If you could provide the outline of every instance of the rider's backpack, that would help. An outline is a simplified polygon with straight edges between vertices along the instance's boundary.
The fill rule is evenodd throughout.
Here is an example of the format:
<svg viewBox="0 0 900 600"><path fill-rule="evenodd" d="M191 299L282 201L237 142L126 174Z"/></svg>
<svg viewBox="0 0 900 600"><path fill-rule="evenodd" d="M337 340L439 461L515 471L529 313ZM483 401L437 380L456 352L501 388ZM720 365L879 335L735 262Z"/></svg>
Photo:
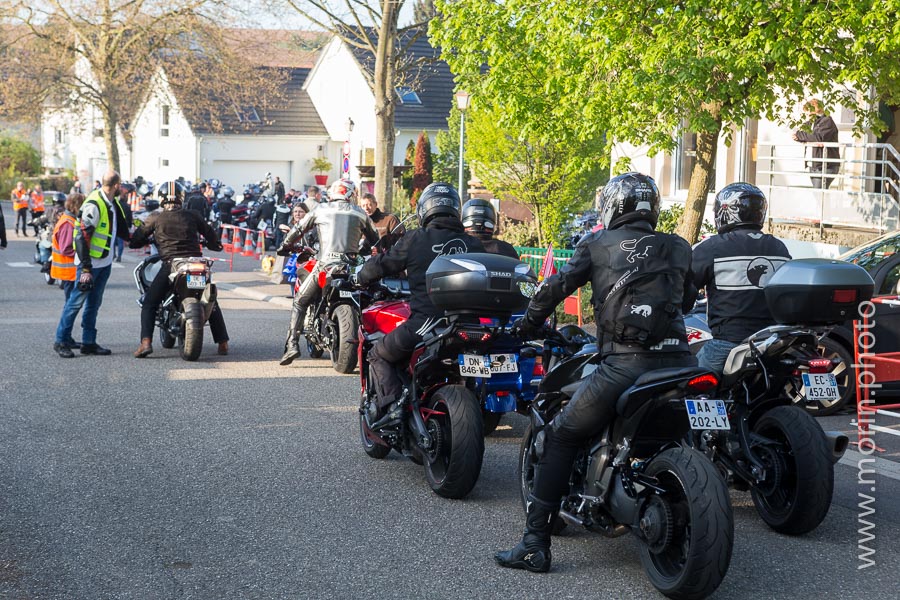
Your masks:
<svg viewBox="0 0 900 600"><path fill-rule="evenodd" d="M672 322L680 315L683 281L668 258L672 240L667 234L655 234L635 241L642 247L621 248L628 252L633 263L610 289L598 314L598 327L603 333L604 342L610 341L623 344L639 344L645 347L653 346L663 341L671 331Z"/></svg>

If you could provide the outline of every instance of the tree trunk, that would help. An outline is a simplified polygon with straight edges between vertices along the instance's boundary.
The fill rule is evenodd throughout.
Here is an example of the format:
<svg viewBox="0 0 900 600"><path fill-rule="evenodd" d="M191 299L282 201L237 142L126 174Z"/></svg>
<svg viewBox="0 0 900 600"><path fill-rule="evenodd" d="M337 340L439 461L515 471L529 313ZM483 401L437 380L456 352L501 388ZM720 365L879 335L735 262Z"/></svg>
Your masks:
<svg viewBox="0 0 900 600"><path fill-rule="evenodd" d="M534 219L536 226L537 235L538 239L538 247L544 247L543 239L544 239L542 231L542 222L540 209L540 205L536 204L532 206L532 211Z"/></svg>
<svg viewBox="0 0 900 600"><path fill-rule="evenodd" d="M104 132L103 132L107 155L108 164L108 168L121 174L120 165L120 160L117 142L117 116L114 109L108 106L100 107L103 113L104 127Z"/></svg>
<svg viewBox="0 0 900 600"><path fill-rule="evenodd" d="M393 178L393 160L395 141L394 123L395 103L395 65L394 58L400 3L393 0L382 0L383 14L375 57L374 88L376 124L375 159L375 195L385 212L392 212Z"/></svg>
<svg viewBox="0 0 900 600"><path fill-rule="evenodd" d="M721 121L717 121L718 127L715 131L698 133L697 138L696 161L693 168L684 213L676 231L676 233L693 245L699 237L711 182L713 177L718 145L718 140L721 129Z"/></svg>

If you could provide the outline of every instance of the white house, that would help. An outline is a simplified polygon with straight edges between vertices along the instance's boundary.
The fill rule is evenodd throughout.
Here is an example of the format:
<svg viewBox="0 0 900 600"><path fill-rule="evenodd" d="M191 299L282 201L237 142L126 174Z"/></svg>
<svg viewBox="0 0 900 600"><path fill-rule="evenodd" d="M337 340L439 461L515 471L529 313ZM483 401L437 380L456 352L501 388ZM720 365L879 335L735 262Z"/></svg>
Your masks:
<svg viewBox="0 0 900 600"><path fill-rule="evenodd" d="M828 231L842 230L875 233L898 228L898 197L896 179L900 179L900 156L897 152L897 138L893 137L884 144L877 144L875 136L869 132L862 138L854 137L855 114L845 107L836 106L829 112L838 127L841 159L840 171L829 189L813 189L806 165L810 146L792 140L793 129L770 120L747 120L745 126L731 131L731 145L726 145L724 131L719 140L713 187L709 191L706 220L712 222L712 208L715 191L732 182L745 180L758 186L768 195L770 228L790 226L819 228L822 240ZM671 154L648 155L648 148L619 143L614 146L612 162L628 159L631 169L649 174L656 180L666 203L683 202L686 198L696 152L696 135L686 131L680 137L677 149ZM879 172L884 174L885 180L879 179Z"/></svg>
<svg viewBox="0 0 900 600"><path fill-rule="evenodd" d="M348 163L350 178L361 183L364 190L370 191L374 184L374 153L376 134L374 94L369 86L365 73L374 70L374 56L369 52L347 44L335 36L321 53L304 86L318 112L332 142L328 147L326 156L336 167L333 177L339 177L346 142L349 158ZM453 100L453 77L446 63L438 59L439 53L428 43L427 36L422 35L411 44L408 50L411 62L420 61L426 65L409 78L408 85L399 86L395 91L399 101L395 113L395 134L394 165L403 165L407 146L411 139L414 144L422 130L427 133L434 148L436 132L447 129L447 121Z"/></svg>
<svg viewBox="0 0 900 600"><path fill-rule="evenodd" d="M246 184L262 180L267 172L280 177L287 188L301 188L314 182L309 163L325 152L329 139L325 128L302 85L309 72L309 68L291 68L286 93L289 102L285 107L263 113L262 108L223 105L219 117L224 127L215 130L200 118L190 117L181 108L177 89L169 85L164 72L158 72L153 79L145 99L135 117L132 127L133 143L132 172L154 182L159 182L181 177L194 181L216 178L239 191Z"/></svg>

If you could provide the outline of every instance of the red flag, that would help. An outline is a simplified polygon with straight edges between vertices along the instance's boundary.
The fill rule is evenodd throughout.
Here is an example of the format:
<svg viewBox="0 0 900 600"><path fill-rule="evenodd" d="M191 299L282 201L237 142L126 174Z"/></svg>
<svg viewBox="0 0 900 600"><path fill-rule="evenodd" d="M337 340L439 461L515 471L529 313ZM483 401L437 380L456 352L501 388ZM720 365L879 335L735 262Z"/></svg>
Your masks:
<svg viewBox="0 0 900 600"><path fill-rule="evenodd" d="M538 276L538 280L541 281L557 273L553 257L553 248L550 243Z"/></svg>

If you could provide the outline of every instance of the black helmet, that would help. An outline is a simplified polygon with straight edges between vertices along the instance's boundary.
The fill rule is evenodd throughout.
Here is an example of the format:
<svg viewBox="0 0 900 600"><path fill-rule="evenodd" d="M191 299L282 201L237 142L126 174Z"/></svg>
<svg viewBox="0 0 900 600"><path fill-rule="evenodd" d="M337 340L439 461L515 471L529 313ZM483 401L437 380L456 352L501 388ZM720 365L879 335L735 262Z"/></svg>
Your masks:
<svg viewBox="0 0 900 600"><path fill-rule="evenodd" d="M460 199L457 191L451 184L440 182L436 182L428 185L422 192L417 201L416 213L420 227L423 227L436 216L451 216L458 219L460 215Z"/></svg>
<svg viewBox="0 0 900 600"><path fill-rule="evenodd" d="M754 185L747 183L739 182L727 185L717 193L714 202L714 219L718 233L724 233L742 225L753 226L762 229L767 211L767 200L762 191Z"/></svg>
<svg viewBox="0 0 900 600"><path fill-rule="evenodd" d="M660 203L659 191L654 181L651 177L635 172L631 172L612 178L604 187L599 199L599 209L604 229L613 229L621 225L635 221L642 220L647 221L655 228L659 217Z"/></svg>
<svg viewBox="0 0 900 600"><path fill-rule="evenodd" d="M492 235L496 227L496 212L493 205L490 201L482 199L472 199L463 204L461 219L466 230L470 230L477 233L484 233Z"/></svg>

